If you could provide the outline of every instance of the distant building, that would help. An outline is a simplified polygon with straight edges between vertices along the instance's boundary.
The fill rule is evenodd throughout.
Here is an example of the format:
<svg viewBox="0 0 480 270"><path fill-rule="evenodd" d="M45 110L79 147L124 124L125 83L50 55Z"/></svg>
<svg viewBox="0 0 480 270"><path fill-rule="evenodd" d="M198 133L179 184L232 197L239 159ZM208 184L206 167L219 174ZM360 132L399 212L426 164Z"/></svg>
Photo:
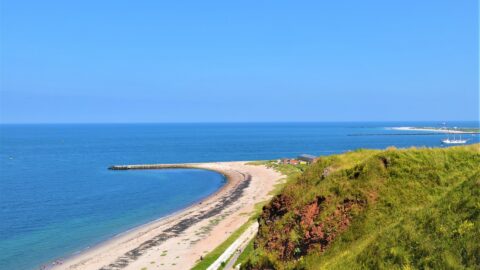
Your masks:
<svg viewBox="0 0 480 270"><path fill-rule="evenodd" d="M299 161L295 159L285 158L284 158L280 160L280 163L284 165L298 165L299 163Z"/></svg>
<svg viewBox="0 0 480 270"><path fill-rule="evenodd" d="M316 161L317 159L317 157L312 155L304 154L301 155L297 157L299 158L296 158L300 161L303 161L309 164L310 164Z"/></svg>

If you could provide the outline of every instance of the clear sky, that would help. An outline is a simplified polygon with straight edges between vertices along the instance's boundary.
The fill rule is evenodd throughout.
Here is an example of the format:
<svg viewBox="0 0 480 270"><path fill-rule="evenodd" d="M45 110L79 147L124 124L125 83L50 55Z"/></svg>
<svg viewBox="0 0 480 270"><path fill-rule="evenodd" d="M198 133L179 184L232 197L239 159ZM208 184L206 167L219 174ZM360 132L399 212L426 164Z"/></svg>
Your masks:
<svg viewBox="0 0 480 270"><path fill-rule="evenodd" d="M0 123L77 122L183 122L292 121L476 120L479 116L478 63L478 0L413 0L267 1L129 1L1 0L1 62Z"/></svg>

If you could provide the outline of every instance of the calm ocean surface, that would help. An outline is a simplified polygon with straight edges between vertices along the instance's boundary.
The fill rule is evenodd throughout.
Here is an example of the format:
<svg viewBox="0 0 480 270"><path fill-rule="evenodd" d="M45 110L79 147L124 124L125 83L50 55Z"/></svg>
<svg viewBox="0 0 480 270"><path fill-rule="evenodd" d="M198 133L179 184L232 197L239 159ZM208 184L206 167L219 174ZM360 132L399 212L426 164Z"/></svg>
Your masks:
<svg viewBox="0 0 480 270"><path fill-rule="evenodd" d="M446 135L420 135L402 136L394 134L414 134L422 132L391 130L387 127L410 126L440 126L440 122L405 122L383 123L368 123L196 124L113 124L69 125L0 125L0 269L34 269L51 260L69 255L96 244L119 233L181 209L213 193L224 184L225 179L217 173L203 170L183 169L140 171L108 171L107 167L114 164L195 162L270 159L295 156L304 153L319 155L329 155L359 148L373 148L421 146L441 146L440 140ZM470 127L479 127L477 122L450 122L449 126ZM479 136L465 135L471 144L479 141Z"/></svg>

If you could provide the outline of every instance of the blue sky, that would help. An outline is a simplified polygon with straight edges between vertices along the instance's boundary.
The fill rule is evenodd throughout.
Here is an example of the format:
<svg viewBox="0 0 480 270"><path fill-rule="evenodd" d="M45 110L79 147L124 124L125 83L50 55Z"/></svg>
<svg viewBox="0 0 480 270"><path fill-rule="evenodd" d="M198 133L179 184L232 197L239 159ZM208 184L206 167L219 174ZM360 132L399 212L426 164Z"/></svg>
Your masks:
<svg viewBox="0 0 480 270"><path fill-rule="evenodd" d="M1 0L1 64L0 121L4 123L109 122L200 122L307 121L477 120L479 107L478 80L478 1L427 0L369 1L86 1L35 1Z"/></svg>

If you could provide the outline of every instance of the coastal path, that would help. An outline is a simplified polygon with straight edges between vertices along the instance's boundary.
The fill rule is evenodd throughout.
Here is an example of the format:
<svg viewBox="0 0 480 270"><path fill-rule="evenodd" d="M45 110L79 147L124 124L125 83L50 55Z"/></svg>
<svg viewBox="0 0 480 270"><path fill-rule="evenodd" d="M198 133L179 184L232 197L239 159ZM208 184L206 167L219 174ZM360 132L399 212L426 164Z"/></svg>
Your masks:
<svg viewBox="0 0 480 270"><path fill-rule="evenodd" d="M257 234L259 223L255 222L237 239L217 258L217 260L208 267L207 270L216 270L225 262L231 257L233 258L229 262L223 269L228 270L233 268L233 266L241 252L237 252L244 248L253 238Z"/></svg>

